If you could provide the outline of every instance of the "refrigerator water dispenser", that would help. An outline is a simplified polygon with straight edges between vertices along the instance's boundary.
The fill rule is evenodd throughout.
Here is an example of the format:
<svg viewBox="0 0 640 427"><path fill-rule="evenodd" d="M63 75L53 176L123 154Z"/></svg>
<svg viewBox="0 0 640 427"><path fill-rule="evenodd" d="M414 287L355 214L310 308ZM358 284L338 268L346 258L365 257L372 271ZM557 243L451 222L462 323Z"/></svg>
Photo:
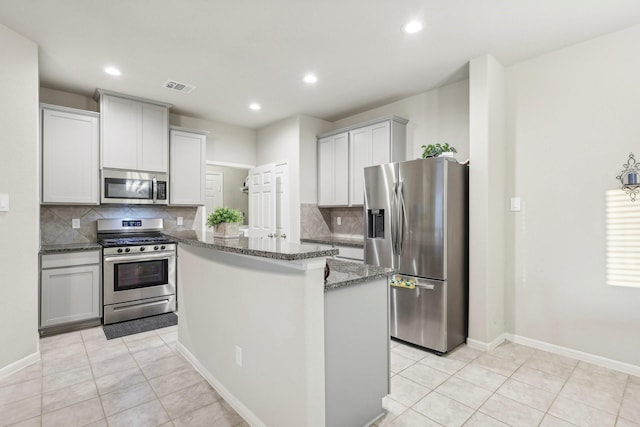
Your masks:
<svg viewBox="0 0 640 427"><path fill-rule="evenodd" d="M384 209L367 209L367 238L377 238L384 239L385 235L384 218Z"/></svg>

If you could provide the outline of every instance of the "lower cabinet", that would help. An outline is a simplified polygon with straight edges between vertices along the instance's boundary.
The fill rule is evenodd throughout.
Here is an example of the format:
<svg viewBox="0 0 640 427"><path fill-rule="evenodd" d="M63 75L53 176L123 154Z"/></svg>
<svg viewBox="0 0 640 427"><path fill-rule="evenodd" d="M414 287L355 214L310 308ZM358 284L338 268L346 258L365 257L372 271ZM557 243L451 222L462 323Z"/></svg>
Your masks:
<svg viewBox="0 0 640 427"><path fill-rule="evenodd" d="M100 250L47 254L41 255L40 312L40 334L59 332L72 329L75 325L91 323L100 324L102 315L101 256Z"/></svg>
<svg viewBox="0 0 640 427"><path fill-rule="evenodd" d="M359 263L364 263L364 248L359 248L347 246L332 245L339 250L339 254L334 256L334 259L344 261Z"/></svg>

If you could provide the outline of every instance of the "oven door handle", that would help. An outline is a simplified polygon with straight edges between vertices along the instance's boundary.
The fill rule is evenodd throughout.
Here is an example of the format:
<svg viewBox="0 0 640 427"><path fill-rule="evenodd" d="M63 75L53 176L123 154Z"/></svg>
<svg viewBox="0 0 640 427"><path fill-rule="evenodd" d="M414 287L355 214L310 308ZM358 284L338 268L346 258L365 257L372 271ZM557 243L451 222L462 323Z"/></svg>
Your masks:
<svg viewBox="0 0 640 427"><path fill-rule="evenodd" d="M149 253L142 255L125 255L109 257L104 257L104 262L125 262L145 260L151 260L158 259L175 257L175 253L170 253L166 252L162 253L156 253Z"/></svg>

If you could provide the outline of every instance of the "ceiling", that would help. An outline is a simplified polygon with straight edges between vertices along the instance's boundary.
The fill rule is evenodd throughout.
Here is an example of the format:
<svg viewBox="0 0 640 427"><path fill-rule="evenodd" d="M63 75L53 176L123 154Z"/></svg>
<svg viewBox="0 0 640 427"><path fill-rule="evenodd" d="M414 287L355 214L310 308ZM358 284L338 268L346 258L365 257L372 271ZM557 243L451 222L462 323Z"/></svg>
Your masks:
<svg viewBox="0 0 640 427"><path fill-rule="evenodd" d="M331 121L465 78L465 66L471 58L490 53L505 65L640 23L640 0L264 0L260 1L240 0L1 0L0 22L39 44L41 86L88 95L101 88L174 104L173 112L255 129L299 112ZM197 86L190 95L171 91L162 86L169 79ZM411 19L420 19L426 28L414 35L402 33L401 26ZM302 76L313 71L319 79L315 85L304 84ZM123 74L115 78L104 73L105 66L117 66ZM252 102L260 103L263 109L254 112L247 107Z"/></svg>

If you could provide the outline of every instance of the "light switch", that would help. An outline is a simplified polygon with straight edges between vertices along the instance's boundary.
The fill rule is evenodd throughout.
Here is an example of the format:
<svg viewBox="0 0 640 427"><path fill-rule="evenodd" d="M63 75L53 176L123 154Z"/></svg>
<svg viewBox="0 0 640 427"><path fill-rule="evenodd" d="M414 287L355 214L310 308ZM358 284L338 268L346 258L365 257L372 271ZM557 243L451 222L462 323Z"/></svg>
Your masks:
<svg viewBox="0 0 640 427"><path fill-rule="evenodd" d="M176 223L178 226L182 226L183 224L183 217L178 217L177 216Z"/></svg>
<svg viewBox="0 0 640 427"><path fill-rule="evenodd" d="M72 228L75 229L79 229L80 227L80 219L78 218L73 218L72 221Z"/></svg>
<svg viewBox="0 0 640 427"><path fill-rule="evenodd" d="M337 217L337 225L341 225L342 221L341 222L341 217Z"/></svg>
<svg viewBox="0 0 640 427"><path fill-rule="evenodd" d="M8 212L9 210L9 194L0 194L0 212Z"/></svg>
<svg viewBox="0 0 640 427"><path fill-rule="evenodd" d="M516 212L521 211L521 199L518 197L512 197L510 200L510 209L512 212Z"/></svg>

